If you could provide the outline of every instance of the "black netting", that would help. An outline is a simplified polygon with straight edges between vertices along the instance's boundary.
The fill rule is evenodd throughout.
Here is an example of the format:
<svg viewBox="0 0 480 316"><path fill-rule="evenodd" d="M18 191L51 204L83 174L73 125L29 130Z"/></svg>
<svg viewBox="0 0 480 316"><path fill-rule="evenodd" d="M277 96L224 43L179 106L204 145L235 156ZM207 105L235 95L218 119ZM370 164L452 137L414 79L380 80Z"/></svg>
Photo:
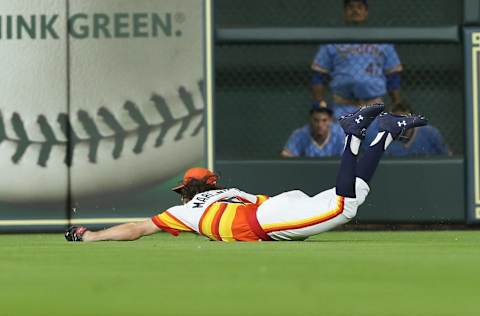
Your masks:
<svg viewBox="0 0 480 316"><path fill-rule="evenodd" d="M217 27L304 27L327 26L343 26L343 0L217 0L215 6ZM452 24L462 24L463 1L455 0L369 0L369 20L367 25L374 26L438 26Z"/></svg>
<svg viewBox="0 0 480 316"><path fill-rule="evenodd" d="M290 44L286 45L228 45L216 47L216 158L221 159L254 159L277 158L291 131L306 123L307 113L311 100L311 79L310 64L318 48L317 45ZM455 154L463 154L463 69L462 46L458 44L403 44L395 46L405 68L403 76L402 91L402 98L412 104L416 112L423 113L430 118L432 125L438 127Z"/></svg>

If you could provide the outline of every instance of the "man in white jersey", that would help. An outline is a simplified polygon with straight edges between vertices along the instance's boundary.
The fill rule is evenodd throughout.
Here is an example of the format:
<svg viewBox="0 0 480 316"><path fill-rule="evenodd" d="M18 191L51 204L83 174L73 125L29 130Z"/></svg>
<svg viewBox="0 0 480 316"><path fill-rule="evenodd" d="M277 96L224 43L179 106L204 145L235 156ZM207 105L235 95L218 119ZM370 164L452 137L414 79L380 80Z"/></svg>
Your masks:
<svg viewBox="0 0 480 316"><path fill-rule="evenodd" d="M193 232L218 241L264 241L303 240L313 235L330 230L351 220L356 214L358 207L365 201L370 189L368 184L371 180L383 153L393 140L399 137L408 129L428 124L424 117L412 115L395 115L382 112L384 108L383 104L376 104L361 109L340 119L340 123L347 136L335 187L311 197L300 191L290 191L269 198L263 195L254 195L235 189L222 189L217 184L217 176L206 168L194 168L187 171L181 185L173 189L181 195L184 204L172 207L162 213L142 222L123 224L104 230L95 232L83 227L72 227L66 231L65 238L70 241L134 240L163 230L176 236L182 232ZM366 129L377 116L379 121L379 133L366 150L362 158L357 160L361 142L364 138Z"/></svg>

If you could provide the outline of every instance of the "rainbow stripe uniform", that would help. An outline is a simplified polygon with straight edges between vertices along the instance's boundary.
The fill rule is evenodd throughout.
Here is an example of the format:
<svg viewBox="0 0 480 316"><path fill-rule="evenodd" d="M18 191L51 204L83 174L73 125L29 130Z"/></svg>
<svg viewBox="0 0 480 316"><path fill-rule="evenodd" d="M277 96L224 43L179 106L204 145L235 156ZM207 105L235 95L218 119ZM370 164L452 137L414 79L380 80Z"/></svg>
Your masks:
<svg viewBox="0 0 480 316"><path fill-rule="evenodd" d="M176 236L183 232L193 232L207 237L212 240L229 242L238 241L302 240L345 223L355 216L358 207L364 200L369 191L368 184L357 178L357 198L349 198L337 196L334 188L311 197L300 191L291 191L269 198L264 195L254 195L235 189L214 190L198 194L185 205L175 206L158 215L152 217L152 221L161 229Z"/></svg>

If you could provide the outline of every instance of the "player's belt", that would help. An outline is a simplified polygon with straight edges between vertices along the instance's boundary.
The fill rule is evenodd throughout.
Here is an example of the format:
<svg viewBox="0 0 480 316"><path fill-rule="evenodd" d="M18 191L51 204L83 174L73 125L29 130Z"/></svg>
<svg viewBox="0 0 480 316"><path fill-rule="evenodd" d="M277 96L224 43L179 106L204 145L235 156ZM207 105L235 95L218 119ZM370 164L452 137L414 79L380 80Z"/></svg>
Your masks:
<svg viewBox="0 0 480 316"><path fill-rule="evenodd" d="M263 241L272 241L273 239L263 230L258 221L256 213L257 213L258 206L256 205L250 205L245 208L246 216L246 218L251 230L257 237Z"/></svg>

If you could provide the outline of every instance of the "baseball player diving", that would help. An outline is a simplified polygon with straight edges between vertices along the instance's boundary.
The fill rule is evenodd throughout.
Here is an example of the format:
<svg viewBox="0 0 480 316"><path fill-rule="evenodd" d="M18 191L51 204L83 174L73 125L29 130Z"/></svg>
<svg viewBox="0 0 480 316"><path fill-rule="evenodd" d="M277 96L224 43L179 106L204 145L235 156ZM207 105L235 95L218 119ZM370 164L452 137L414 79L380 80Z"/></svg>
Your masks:
<svg viewBox="0 0 480 316"><path fill-rule="evenodd" d="M143 236L150 235L162 230L176 236L182 232L192 232L216 241L279 241L304 240L311 236L330 230L351 220L356 214L358 207L362 205L370 190L369 184L384 152L391 143L409 129L427 124L427 120L422 116L410 115L395 115L383 112L384 108L382 103L360 108L357 112L342 117L339 121L346 135L345 147L338 172L335 187L311 197L300 191L290 191L271 197L250 194L234 188L220 188L217 184L217 176L206 168L193 168L186 171L182 184L172 189L180 194L183 205L174 206L162 213L144 221L124 224L100 231L91 231L84 227L71 227L65 233L65 237L68 241L85 242L112 240L135 240ZM358 159L360 146L367 128L378 115L379 132L373 141L369 144L362 157ZM320 182L322 175L317 175Z"/></svg>

